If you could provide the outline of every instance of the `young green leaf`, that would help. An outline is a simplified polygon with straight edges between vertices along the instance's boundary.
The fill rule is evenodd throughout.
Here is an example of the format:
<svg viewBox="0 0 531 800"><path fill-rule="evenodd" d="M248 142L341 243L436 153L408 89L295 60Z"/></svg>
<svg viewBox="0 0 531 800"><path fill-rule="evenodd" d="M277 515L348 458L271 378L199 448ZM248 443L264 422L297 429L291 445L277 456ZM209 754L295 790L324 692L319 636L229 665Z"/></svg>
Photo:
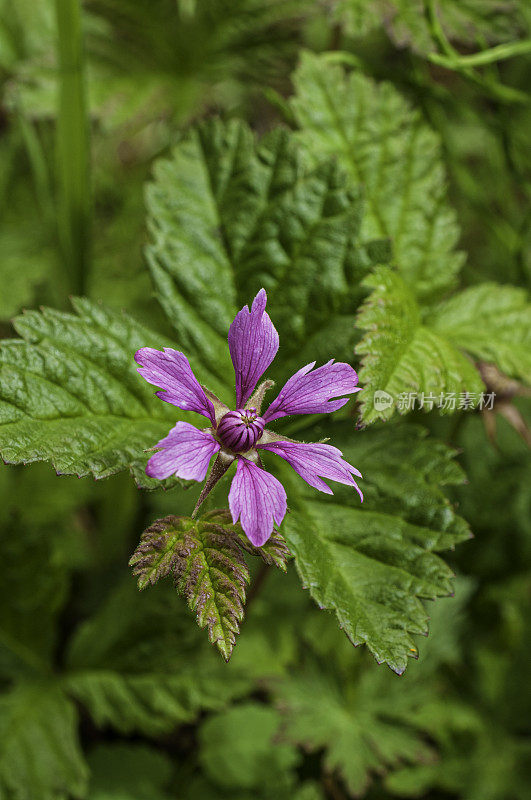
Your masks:
<svg viewBox="0 0 531 800"><path fill-rule="evenodd" d="M236 536L240 547L246 552L252 555L259 557L269 566L276 566L284 572L287 572L287 563L291 556L290 552L283 536L279 531L274 530L271 536L264 545L257 547L253 545L245 534L240 524L232 525L232 521L230 513L227 509L220 509L205 513L201 519L214 523L218 523L225 526L230 525Z"/></svg>
<svg viewBox="0 0 531 800"><path fill-rule="evenodd" d="M395 261L405 282L419 298L432 298L445 292L454 285L464 259L463 254L455 250L460 233L455 214L447 202L444 171L438 136L426 125L418 111L414 111L390 83L377 84L369 78L355 72L349 75L340 67L330 64L325 57L304 52L294 78L296 94L291 106L301 130L297 135L318 160L332 154L365 191L366 210L362 225L362 240L389 237L392 241Z"/></svg>
<svg viewBox="0 0 531 800"><path fill-rule="evenodd" d="M283 532L304 585L321 608L334 610L341 626L354 645L366 644L378 662L385 662L400 675L406 667L408 657L417 657L417 648L410 634L428 632L428 614L420 598L433 599L452 594L452 572L436 553L471 537L466 523L456 516L438 485L462 482L462 473L449 462L451 451L424 439L420 429L394 426L395 442L387 431L368 431L353 436L344 425L330 430L335 441L341 441L345 457L363 463L366 478L363 482L365 498L362 508L351 488L340 487L333 498L320 500L283 469L282 480L288 487L292 511L283 522Z"/></svg>
<svg viewBox="0 0 531 800"><path fill-rule="evenodd" d="M174 407L160 401L149 386L138 376L133 356L136 350L144 346L165 347L173 344L142 326L125 314L118 314L83 299L73 300L76 315L45 309L41 312L27 312L14 321L22 340L3 340L0 344L0 456L9 463L51 460L57 472L99 478L129 469L141 487L151 488L161 484L146 477L144 470L147 457L143 452L165 435L177 420L188 417ZM215 389L210 376L199 368L197 374Z"/></svg>
<svg viewBox="0 0 531 800"><path fill-rule="evenodd" d="M141 541L130 561L141 589L149 583L153 584L170 573L174 576L178 590L186 599L189 606L196 613L198 625L202 628L207 627L210 642L216 645L227 662L230 658L244 613L245 588L251 578L240 547L232 530L233 526L182 517L170 516L157 521L142 534Z"/></svg>

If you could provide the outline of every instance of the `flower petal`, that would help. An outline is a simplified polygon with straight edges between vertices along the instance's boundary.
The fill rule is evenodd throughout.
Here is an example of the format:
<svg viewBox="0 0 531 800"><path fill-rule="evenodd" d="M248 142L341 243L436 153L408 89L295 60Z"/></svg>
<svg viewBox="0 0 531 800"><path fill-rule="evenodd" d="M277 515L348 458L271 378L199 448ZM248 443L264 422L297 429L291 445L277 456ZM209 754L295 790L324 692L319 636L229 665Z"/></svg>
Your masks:
<svg viewBox="0 0 531 800"><path fill-rule="evenodd" d="M184 410L197 412L208 418L215 424L215 413L213 404L207 396L196 378L185 355L181 352L170 348L164 348L164 352L151 348L145 347L135 352L135 360L140 366L138 372L150 383L163 389L156 393L157 397Z"/></svg>
<svg viewBox="0 0 531 800"><path fill-rule="evenodd" d="M358 380L357 372L348 364L341 362L335 363L333 359L314 371L315 361L302 368L289 379L279 393L277 397L262 416L267 423L277 418L292 414L330 413L340 408L349 401L347 397L335 400L330 399L342 394L350 394L362 390L357 386Z"/></svg>
<svg viewBox="0 0 531 800"><path fill-rule="evenodd" d="M237 470L232 482L229 494L229 506L234 524L240 519L242 527L250 541L256 546L261 546L268 540L273 530L273 523L280 525L286 513L286 493L281 483L272 475L241 456L238 461Z"/></svg>
<svg viewBox="0 0 531 800"><path fill-rule="evenodd" d="M235 371L236 381L236 406L241 409L251 395L258 381L273 360L278 350L279 344L278 334L265 309L267 300L265 289L261 289L255 297L250 312L247 305L239 311L230 327L228 335L229 350Z"/></svg>
<svg viewBox="0 0 531 800"><path fill-rule="evenodd" d="M220 445L213 437L209 430L201 430L188 423L180 421L174 427L156 446L162 448L149 459L146 468L146 474L150 477L161 480L173 475L183 479L201 481L205 478L212 455L220 450Z"/></svg>
<svg viewBox="0 0 531 800"><path fill-rule="evenodd" d="M322 443L309 443L282 441L277 441L262 445L256 445L261 449L274 453L285 459L306 482L313 487L327 494L334 494L322 478L327 478L348 485L354 486L363 502L363 494L351 475L362 477L360 472L342 458L342 453L338 448Z"/></svg>

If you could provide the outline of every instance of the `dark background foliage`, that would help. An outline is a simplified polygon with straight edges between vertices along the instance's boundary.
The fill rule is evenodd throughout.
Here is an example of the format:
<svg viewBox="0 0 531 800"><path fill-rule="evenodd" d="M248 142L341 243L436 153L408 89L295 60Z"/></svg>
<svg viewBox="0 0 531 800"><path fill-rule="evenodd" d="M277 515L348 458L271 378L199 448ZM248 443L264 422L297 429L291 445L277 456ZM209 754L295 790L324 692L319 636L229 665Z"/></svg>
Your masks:
<svg viewBox="0 0 531 800"><path fill-rule="evenodd" d="M126 473L99 480L56 476L51 464L0 467L0 551L2 567L0 641L0 796L3 800L213 800L425 797L434 800L522 800L529 796L531 743L529 691L531 560L531 462L528 455L529 390L525 384L526 319L505 308L496 289L482 298L483 330L477 345L430 316L431 303L445 299L461 269L461 286L474 288L493 281L528 290L531 277L530 235L531 13L519 0L206 0L85 0L0 0L0 333L6 340L14 335L10 320L23 309L45 304L66 311L73 293L130 313L163 337L176 337L157 300L167 240L147 252L145 189L157 157L166 156L191 124L204 119L242 120L260 136L280 127L309 152L308 161L333 158L311 185L333 193L333 241L347 248L348 289L306 298L303 333L294 328L291 300L306 280L287 271L270 296L270 313L286 333L285 363L277 368L289 374L306 339L356 363L354 315L373 287L389 319L408 302L425 330L501 368L482 373L497 396L494 412L413 413L407 421L376 422L358 446L353 438L344 449L368 479L368 509L425 524L442 509L436 482L446 483L453 508L467 521L475 537L460 544L447 559L456 575L454 598L427 602L430 638L415 637L421 655L400 678L347 640L330 612L317 609L290 564L287 574L253 562L245 621L230 663L223 663L168 580L139 593L127 563L143 530L159 516L189 514L197 497L194 488L141 493ZM319 129L321 79L340 111L364 93L369 133L345 152ZM446 215L442 235L426 243L424 223L393 216L406 194L418 206ZM366 385L379 389L384 362L398 357L376 338L357 351L382 354L375 367L365 366ZM243 304L257 289L255 262L242 258L233 302ZM389 259L389 237L400 269L387 290L368 272ZM438 457L432 437L455 449L467 483ZM377 171L394 148L409 153L408 172ZM222 206L229 234L241 207L237 193ZM340 448L345 422L314 429L312 437L332 436ZM159 222L164 201L147 191L151 231ZM358 84L348 89L343 70L352 71ZM379 95L370 80L389 82ZM172 302L161 299L171 323ZM24 452L24 434L12 445Z"/></svg>

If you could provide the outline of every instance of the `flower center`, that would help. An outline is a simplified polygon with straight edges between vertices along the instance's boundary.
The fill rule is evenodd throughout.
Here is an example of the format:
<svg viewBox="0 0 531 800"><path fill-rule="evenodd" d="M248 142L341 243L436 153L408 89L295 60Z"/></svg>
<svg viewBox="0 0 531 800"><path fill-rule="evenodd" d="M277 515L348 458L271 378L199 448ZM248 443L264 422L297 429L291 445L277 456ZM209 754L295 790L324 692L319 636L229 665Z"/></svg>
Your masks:
<svg viewBox="0 0 531 800"><path fill-rule="evenodd" d="M238 409L235 411L231 411L224 415L217 428L217 434L222 444L234 452L245 452L253 447L263 434L265 423L263 419L258 414L255 408L248 409Z"/></svg>

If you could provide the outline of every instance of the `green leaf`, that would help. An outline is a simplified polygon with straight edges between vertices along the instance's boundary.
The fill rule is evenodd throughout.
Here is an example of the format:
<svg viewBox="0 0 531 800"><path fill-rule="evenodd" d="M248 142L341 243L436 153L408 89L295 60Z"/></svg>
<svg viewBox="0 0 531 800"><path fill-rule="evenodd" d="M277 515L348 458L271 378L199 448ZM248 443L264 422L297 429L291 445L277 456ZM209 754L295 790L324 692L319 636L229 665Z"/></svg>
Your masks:
<svg viewBox="0 0 531 800"><path fill-rule="evenodd" d="M485 388L471 357L494 363L507 374L531 382L531 305L526 301L526 290L489 283L467 289L424 313L398 273L384 267L376 269L363 283L373 291L359 311L357 325L367 332L355 350L363 359L360 373L362 418L367 423L391 417L396 409L403 414L414 407L405 395L424 395L424 411L439 406L444 413L460 408L461 393L469 393L474 407ZM387 405L382 405L377 392L385 392L393 400ZM453 404L444 405L442 394L453 394Z"/></svg>
<svg viewBox="0 0 531 800"><path fill-rule="evenodd" d="M374 2L368 3L367 0L335 0L333 7L334 19L340 22L346 34L356 37L360 37L365 36L378 27L381 22L377 13Z"/></svg>
<svg viewBox="0 0 531 800"><path fill-rule="evenodd" d="M78 544L81 535L74 516L76 509L90 497L94 485L83 481L64 479L60 481L48 465L38 464L23 470L0 465L0 562L4 571L0 592L0 604L3 610L0 622L0 671L4 677L19 678L25 673L45 672L49 669L55 648L57 616L67 598L68 583L68 537L74 535Z"/></svg>
<svg viewBox="0 0 531 800"><path fill-rule="evenodd" d="M284 716L283 732L287 739L314 750L325 749L324 764L329 771L337 771L347 784L353 796L363 795L376 774L394 785L394 776L408 770L421 771L429 766L439 770L439 750L446 744L461 750L464 742L458 736L476 732L479 720L477 714L460 698L456 698L447 684L441 684L440 665L445 664L457 666L468 643L461 643L464 625L460 618L471 589L470 581L461 579L457 580L457 602L437 604L431 610L430 636L423 648L419 663L398 680L390 671L375 670L362 654L343 646L338 633L326 624L322 614L312 611L303 624L305 641L319 657L311 656L304 650L304 663L295 676L289 674L270 684L275 699Z"/></svg>
<svg viewBox="0 0 531 800"><path fill-rule="evenodd" d="M209 641L216 646L227 662L230 658L244 613L245 588L251 578L240 547L232 530L233 526L183 517L170 516L158 520L143 533L138 547L130 561L140 589L144 588L149 583L154 584L162 577L173 574L179 591L186 599L189 606L196 614L198 624L201 628L208 627Z"/></svg>
<svg viewBox="0 0 531 800"><path fill-rule="evenodd" d="M261 792L266 788L276 788L280 790L294 783L292 770L297 764L299 757L294 747L287 744L279 744L274 741L279 729L281 719L277 711L269 707L253 703L247 703L229 709L206 720L199 730L200 761L208 777L221 787L243 789L258 788Z"/></svg>
<svg viewBox="0 0 531 800"><path fill-rule="evenodd" d="M0 796L20 800L57 800L57 796L85 797L87 770L77 742L77 716L73 705L54 683L21 683L0 697Z"/></svg>
<svg viewBox="0 0 531 800"><path fill-rule="evenodd" d="M437 787L450 794L459 794L472 800L505 800L506 796L518 800L528 794L530 745L527 738L510 734L498 723L493 721L488 714L483 716L460 701L445 704L441 702L427 703L424 710L425 726L431 737L441 740L441 759L432 765L418 765L406 767L387 777L385 786L393 793L407 798L428 795L430 788Z"/></svg>
<svg viewBox="0 0 531 800"><path fill-rule="evenodd" d="M376 269L363 283L374 290L359 311L357 325L367 332L356 348L358 355L363 357L362 368L359 374L360 385L364 387L360 395L363 421L367 423L391 417L397 408L402 414L413 408L404 396L412 393L425 395L424 410L428 411L440 402L441 393L454 393L454 410L459 407L459 393L480 394L484 389L484 385L472 361L460 352L453 343L440 332L423 322L420 308L412 292L398 273L384 267ZM387 405L381 405L377 392L385 392L393 400Z"/></svg>
<svg viewBox="0 0 531 800"><path fill-rule="evenodd" d="M334 498L320 500L282 466L277 468L287 489L292 511L283 522L283 531L303 584L320 607L334 611L341 626L354 645L366 644L378 662L385 662L399 675L405 670L408 657L417 657L417 648L410 634L427 634L429 616L420 598L432 599L452 593L452 572L436 553L471 537L466 523L456 516L439 486L462 482L462 472L451 463L452 452L440 444L425 440L422 430L406 426L394 427L392 436L389 430L369 430L354 435L347 425L329 426L327 430L348 460L362 467L366 478L362 483L366 499L361 507L356 493L349 487L334 488ZM320 432L318 427L311 435L316 439Z"/></svg>
<svg viewBox="0 0 531 800"><path fill-rule="evenodd" d="M455 214L447 203L445 177L438 136L426 125L418 111L414 111L390 83L377 84L369 78L354 72L348 76L342 68L328 62L325 56L303 53L299 67L294 75L295 95L291 105L300 128L298 138L319 159L332 154L365 191L366 207L361 234L362 240L390 237L393 245L394 258L406 283L419 298L432 298L445 292L454 285L464 257L455 249L460 233Z"/></svg>
<svg viewBox="0 0 531 800"><path fill-rule="evenodd" d="M0 344L0 456L9 463L51 460L57 472L102 478L128 468L140 486L151 488L161 484L145 476L146 450L167 434L176 420L190 417L155 397L153 389L138 375L133 357L136 350L144 346L164 347L173 344L143 327L125 314L118 314L83 299L73 300L76 315L45 309L41 312L27 312L15 320L15 326L23 340L3 340ZM209 376L199 370L197 374L208 383Z"/></svg>
<svg viewBox="0 0 531 800"><path fill-rule="evenodd" d="M477 359L494 362L505 374L531 383L531 305L528 301L525 289L491 283L485 283L477 286L469 288L441 304L427 320L430 327L457 347L465 350Z"/></svg>
<svg viewBox="0 0 531 800"><path fill-rule="evenodd" d="M67 670L63 678L65 688L87 708L99 727L111 727L126 734L141 732L156 737L180 724L192 722L202 709L221 709L231 698L250 691L253 682L243 673L228 670L200 633L171 584L161 583L142 596L130 578L112 592L96 613L79 627L69 644L66 662Z"/></svg>
<svg viewBox="0 0 531 800"><path fill-rule="evenodd" d="M427 549L437 552L453 549L456 545L472 538L468 523L456 513L447 495L446 487L460 486L465 483L465 474L455 459L456 451L428 436L426 430L420 427L399 422L387 424L385 428L374 428L354 434L349 423L326 425L333 442L339 443L347 461L363 468L364 478L360 483L364 492L364 501L360 509L357 497L350 489L336 486L334 492L341 501L362 512L369 511L400 518L431 533L424 542ZM317 435L323 429L316 428Z"/></svg>
<svg viewBox="0 0 531 800"><path fill-rule="evenodd" d="M202 520L220 524L226 526L230 526L237 537L239 546L246 552L257 557L261 558L264 563L269 566L276 566L284 572L287 572L287 563L291 555L283 536L278 530L274 530L272 534L265 544L259 547L253 545L245 534L240 524L233 525L230 513L227 509L217 509L203 515Z"/></svg>
<svg viewBox="0 0 531 800"><path fill-rule="evenodd" d="M445 34L449 40L468 46L482 46L486 43L494 43L515 38L525 28L518 2L514 0L438 0L434 4L438 20ZM373 0L370 4L365 0L340 0L336 10L337 16L346 26L346 30L352 35L360 35L370 28L383 23L399 47L410 46L419 53L431 53L437 49L433 37L429 20L425 12L426 4L421 0ZM359 29L360 21L365 28Z"/></svg>
<svg viewBox="0 0 531 800"><path fill-rule="evenodd" d="M17 678L27 670L39 672L48 669L55 641L55 626L56 616L64 601L67 588L67 576L66 571L58 556L57 542L52 539L53 531L32 527L0 526L0 555L3 572L1 592L3 612L0 624L0 672Z"/></svg>
<svg viewBox="0 0 531 800"><path fill-rule="evenodd" d="M92 671L88 669L67 676L64 680L64 689L88 709L96 725L101 728L110 727L126 735L139 731L152 736L156 736L169 731L177 725L192 722L195 716L189 706L181 677L173 675L155 674L149 670L145 674L135 675L124 675L109 669L102 668Z"/></svg>
<svg viewBox="0 0 531 800"><path fill-rule="evenodd" d="M377 260L389 255L382 243L361 246L358 239L362 208L359 192L349 184L348 176L329 158L313 166L291 133L278 129L258 142L244 122L212 120L189 131L174 148L171 159L158 161L154 169L155 180L147 189L148 219L151 235L147 256L157 295L186 352L194 352L219 377L233 374L226 342L227 330L237 310L251 299L260 288L265 286L287 360L296 357L298 366L305 360L350 354L354 336L352 311L359 296L359 280Z"/></svg>
<svg viewBox="0 0 531 800"><path fill-rule="evenodd" d="M285 718L283 734L288 741L303 745L306 749L317 750L325 749L324 764L327 771L340 774L353 797L364 795L374 773L381 774L402 764L434 761L436 753L424 740L422 734L411 721L413 713L417 706L426 700L426 692L407 688L389 686L390 675L372 670L357 676L355 692L347 682L343 682L328 669L311 664L292 678L274 685L274 691Z"/></svg>

